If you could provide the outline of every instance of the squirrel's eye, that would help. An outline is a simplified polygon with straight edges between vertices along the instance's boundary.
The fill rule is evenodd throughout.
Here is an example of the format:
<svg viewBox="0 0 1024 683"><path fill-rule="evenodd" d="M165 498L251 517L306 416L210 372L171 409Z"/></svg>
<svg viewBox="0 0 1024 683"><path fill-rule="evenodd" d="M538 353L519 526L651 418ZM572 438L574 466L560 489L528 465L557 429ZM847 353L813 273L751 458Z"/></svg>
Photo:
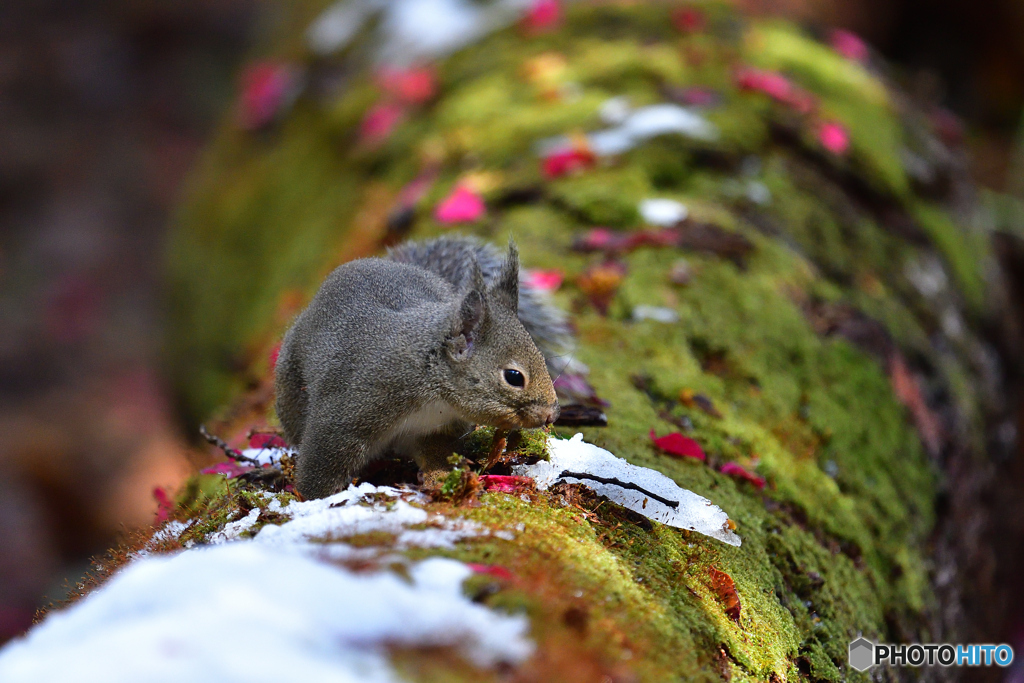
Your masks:
<svg viewBox="0 0 1024 683"><path fill-rule="evenodd" d="M509 385L520 388L525 386L525 378L522 372L512 369L505 369L503 372L503 376L505 380Z"/></svg>

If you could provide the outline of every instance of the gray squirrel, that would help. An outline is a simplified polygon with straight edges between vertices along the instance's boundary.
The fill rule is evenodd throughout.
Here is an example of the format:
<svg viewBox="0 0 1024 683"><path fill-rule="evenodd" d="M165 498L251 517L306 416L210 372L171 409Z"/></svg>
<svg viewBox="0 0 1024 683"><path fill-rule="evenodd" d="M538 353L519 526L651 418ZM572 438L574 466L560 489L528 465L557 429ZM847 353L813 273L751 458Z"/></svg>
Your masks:
<svg viewBox="0 0 1024 683"><path fill-rule="evenodd" d="M407 243L389 250L387 258L365 258L343 264L332 272L283 338L275 370L276 408L287 441L297 449L296 487L305 498L322 498L346 487L370 462L388 452L412 456L428 479L436 479L447 470L455 442L477 423L505 429L539 427L556 421L559 407L549 370L559 372L567 366L561 353L572 339L565 316L530 288L521 286L517 248L511 240L506 259L495 247L468 237L444 237L428 241Z"/></svg>

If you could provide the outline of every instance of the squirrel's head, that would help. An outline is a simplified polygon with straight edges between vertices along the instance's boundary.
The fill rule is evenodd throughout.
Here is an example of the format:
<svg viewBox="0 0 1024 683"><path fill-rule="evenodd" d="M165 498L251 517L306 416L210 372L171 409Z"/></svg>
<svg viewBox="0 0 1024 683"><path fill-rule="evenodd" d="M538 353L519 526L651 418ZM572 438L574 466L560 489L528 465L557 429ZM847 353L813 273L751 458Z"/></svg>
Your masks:
<svg viewBox="0 0 1024 683"><path fill-rule="evenodd" d="M554 388L542 355L518 318L519 278L519 260L515 244L510 241L508 256L494 282L488 287L478 266L474 266L474 273L460 295L458 304L451 317L451 326L445 342L445 358L452 368L449 400L469 419L477 423L505 429L538 427L552 423L558 418L559 408Z"/></svg>

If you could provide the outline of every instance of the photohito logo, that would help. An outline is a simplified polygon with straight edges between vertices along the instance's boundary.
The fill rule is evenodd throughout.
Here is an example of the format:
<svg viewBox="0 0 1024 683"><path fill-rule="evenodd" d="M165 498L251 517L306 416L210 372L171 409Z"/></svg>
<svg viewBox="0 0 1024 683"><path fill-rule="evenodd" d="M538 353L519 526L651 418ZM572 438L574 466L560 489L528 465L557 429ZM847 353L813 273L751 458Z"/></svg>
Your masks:
<svg viewBox="0 0 1024 683"><path fill-rule="evenodd" d="M1014 651L1009 645L977 644L912 644L908 645L876 644L862 637L849 643L849 666L858 671L864 671L875 665L884 664L891 666L910 666L914 667L940 665L945 667L954 666L993 666L1008 667L1014 660Z"/></svg>

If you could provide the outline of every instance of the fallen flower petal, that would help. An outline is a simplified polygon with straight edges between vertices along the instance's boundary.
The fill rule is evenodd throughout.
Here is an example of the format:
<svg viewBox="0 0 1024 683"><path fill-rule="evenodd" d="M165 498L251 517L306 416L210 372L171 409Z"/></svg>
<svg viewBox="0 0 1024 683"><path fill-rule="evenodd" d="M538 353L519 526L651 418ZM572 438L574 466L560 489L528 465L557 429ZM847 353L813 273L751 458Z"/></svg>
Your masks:
<svg viewBox="0 0 1024 683"><path fill-rule="evenodd" d="M653 429L649 433L650 438L656 447L668 454L679 457L689 457L702 461L706 461L706 456L699 444L694 440L685 436L678 432L673 432L661 437L657 437Z"/></svg>
<svg viewBox="0 0 1024 683"><path fill-rule="evenodd" d="M562 19L562 10L561 3L557 0L534 0L524 16L522 25L528 34L534 35L552 30L560 24Z"/></svg>
<svg viewBox="0 0 1024 683"><path fill-rule="evenodd" d="M561 285L564 279L564 275L561 270L554 269L549 270L526 270L523 283L526 287L531 289L549 292L556 291Z"/></svg>
<svg viewBox="0 0 1024 683"><path fill-rule="evenodd" d="M737 86L744 90L762 92L779 102L787 105L804 114L810 113L816 107L816 101L813 95L795 85L786 77L778 72L747 67L739 70L736 75Z"/></svg>
<svg viewBox="0 0 1024 683"><path fill-rule="evenodd" d="M486 207L481 197L467 186L461 184L456 186L452 193L438 205L435 211L435 219L442 224L465 223L472 222L481 218L486 213Z"/></svg>
<svg viewBox="0 0 1024 683"><path fill-rule="evenodd" d="M152 494L157 503L157 511L155 517L155 525L161 524L167 521L171 513L174 509L174 502L163 487L154 487Z"/></svg>
<svg viewBox="0 0 1024 683"><path fill-rule="evenodd" d="M672 23L678 30L684 33L694 33L703 31L705 29L707 22L705 14L699 9L692 7L684 7L673 12L672 17Z"/></svg>
<svg viewBox="0 0 1024 683"><path fill-rule="evenodd" d="M382 103L373 106L366 114L361 124L359 133L360 141L367 145L374 146L386 140L397 126L405 118L405 110L402 106L392 103Z"/></svg>
<svg viewBox="0 0 1024 683"><path fill-rule="evenodd" d="M474 573L489 575L502 580L510 581L514 578L511 572L507 569L499 565L489 565L474 563L465 563Z"/></svg>
<svg viewBox="0 0 1024 683"><path fill-rule="evenodd" d="M869 56L869 50L867 45L861 38L851 31L840 29L832 31L830 35L830 44L838 53L850 60L862 63L866 62Z"/></svg>
<svg viewBox="0 0 1024 683"><path fill-rule="evenodd" d="M223 475L229 479L237 477L253 469L253 465L243 464L231 461L221 462L200 470L200 474L208 475L215 474Z"/></svg>
<svg viewBox="0 0 1024 683"><path fill-rule="evenodd" d="M383 90L397 99L408 104L421 104L433 98L437 90L436 74L433 68L428 66L403 69L384 69L378 76L378 83Z"/></svg>
<svg viewBox="0 0 1024 683"><path fill-rule="evenodd" d="M542 166L544 175L550 179L580 172L593 166L596 160L594 153L585 147L574 147L556 151L543 159Z"/></svg>
<svg viewBox="0 0 1024 683"><path fill-rule="evenodd" d="M480 475L479 481L484 490L508 493L514 493L523 488L533 488L533 481L530 477L507 475Z"/></svg>
<svg viewBox="0 0 1024 683"><path fill-rule="evenodd" d="M762 477L756 475L750 472L735 462L727 462L720 467L720 472L729 476L744 480L749 482L759 489L763 489L766 484L766 480Z"/></svg>
<svg viewBox="0 0 1024 683"><path fill-rule="evenodd" d="M818 128L818 138L821 144L829 151L837 155L844 155L849 150L850 140L848 132L845 127L838 123L834 122L822 122Z"/></svg>
<svg viewBox="0 0 1024 683"><path fill-rule="evenodd" d="M292 65L270 62L258 62L247 67L241 75L240 84L241 89L238 114L238 122L241 127L250 130L260 129L274 121L294 100L298 92L298 78L296 69Z"/></svg>
<svg viewBox="0 0 1024 683"><path fill-rule="evenodd" d="M286 449L288 446L287 442L280 435L273 433L255 433L249 439L249 447L261 449L266 448L281 448Z"/></svg>

